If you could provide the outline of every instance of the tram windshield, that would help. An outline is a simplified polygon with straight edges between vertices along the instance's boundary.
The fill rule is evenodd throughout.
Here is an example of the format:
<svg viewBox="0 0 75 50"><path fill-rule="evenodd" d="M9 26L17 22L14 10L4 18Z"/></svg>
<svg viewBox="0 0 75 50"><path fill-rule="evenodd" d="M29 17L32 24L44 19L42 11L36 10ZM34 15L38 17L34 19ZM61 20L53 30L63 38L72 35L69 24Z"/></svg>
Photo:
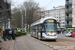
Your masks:
<svg viewBox="0 0 75 50"><path fill-rule="evenodd" d="M55 23L45 23L44 26L46 28L44 28L46 32L56 32L57 30L57 24Z"/></svg>

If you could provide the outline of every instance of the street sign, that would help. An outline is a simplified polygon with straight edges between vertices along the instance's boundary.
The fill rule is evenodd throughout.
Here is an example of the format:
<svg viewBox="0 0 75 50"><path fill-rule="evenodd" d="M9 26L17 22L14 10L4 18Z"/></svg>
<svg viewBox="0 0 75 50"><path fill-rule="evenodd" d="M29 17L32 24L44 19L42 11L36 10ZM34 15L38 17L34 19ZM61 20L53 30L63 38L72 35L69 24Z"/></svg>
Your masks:
<svg viewBox="0 0 75 50"><path fill-rule="evenodd" d="M61 29L61 27L58 28Z"/></svg>
<svg viewBox="0 0 75 50"><path fill-rule="evenodd" d="M29 25L28 23L28 27L29 29Z"/></svg>
<svg viewBox="0 0 75 50"><path fill-rule="evenodd" d="M65 26L65 28L66 28L66 27Z"/></svg>

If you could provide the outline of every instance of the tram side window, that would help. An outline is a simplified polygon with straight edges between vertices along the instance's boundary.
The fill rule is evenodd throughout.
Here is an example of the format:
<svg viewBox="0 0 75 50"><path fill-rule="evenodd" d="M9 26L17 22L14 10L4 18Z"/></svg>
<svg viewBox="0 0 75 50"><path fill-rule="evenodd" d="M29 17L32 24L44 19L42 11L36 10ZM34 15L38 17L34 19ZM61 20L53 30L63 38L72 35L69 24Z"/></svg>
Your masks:
<svg viewBox="0 0 75 50"><path fill-rule="evenodd" d="M46 31L44 29L46 28L42 27L42 31Z"/></svg>
<svg viewBox="0 0 75 50"><path fill-rule="evenodd" d="M37 29L38 27L38 31L41 31L41 25L38 25Z"/></svg>
<svg viewBox="0 0 75 50"><path fill-rule="evenodd" d="M39 25L35 26L38 27L36 29L38 33L39 30Z"/></svg>
<svg viewBox="0 0 75 50"><path fill-rule="evenodd" d="M36 29L37 28L33 27L31 28L34 33L36 30Z"/></svg>
<svg viewBox="0 0 75 50"><path fill-rule="evenodd" d="M30 32L32 32L32 28L30 28Z"/></svg>
<svg viewBox="0 0 75 50"><path fill-rule="evenodd" d="M36 26L36 32L38 32L38 26Z"/></svg>

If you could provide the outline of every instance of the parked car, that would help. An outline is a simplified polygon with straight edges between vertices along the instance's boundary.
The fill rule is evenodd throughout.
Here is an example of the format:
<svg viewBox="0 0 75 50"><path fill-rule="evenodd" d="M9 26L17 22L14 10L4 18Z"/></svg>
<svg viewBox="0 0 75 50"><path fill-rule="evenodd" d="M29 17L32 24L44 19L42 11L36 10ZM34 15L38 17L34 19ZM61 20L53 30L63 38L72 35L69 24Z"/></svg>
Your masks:
<svg viewBox="0 0 75 50"><path fill-rule="evenodd" d="M70 37L72 33L73 32L69 32L65 34L66 37Z"/></svg>
<svg viewBox="0 0 75 50"><path fill-rule="evenodd" d="M70 35L73 37L75 37L75 32L74 32Z"/></svg>

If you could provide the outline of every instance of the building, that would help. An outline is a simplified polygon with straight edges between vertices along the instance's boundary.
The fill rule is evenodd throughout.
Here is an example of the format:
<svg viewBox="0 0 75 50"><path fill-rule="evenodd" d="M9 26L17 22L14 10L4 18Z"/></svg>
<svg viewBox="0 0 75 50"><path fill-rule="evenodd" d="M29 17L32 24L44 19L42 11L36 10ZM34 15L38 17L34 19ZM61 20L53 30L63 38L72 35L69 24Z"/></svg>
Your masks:
<svg viewBox="0 0 75 50"><path fill-rule="evenodd" d="M67 16L65 18L66 22L66 26L65 24L66 28L72 28L72 1L74 0L66 0L65 9L66 7L65 11L65 15Z"/></svg>
<svg viewBox="0 0 75 50"><path fill-rule="evenodd" d="M6 28L10 28L10 24L11 14L11 3L9 1L11 0L0 0L0 28L4 28L2 29Z"/></svg>
<svg viewBox="0 0 75 50"><path fill-rule="evenodd" d="M65 13L66 17L65 21L66 19L66 28L75 28L75 0L66 0L65 9L66 7Z"/></svg>
<svg viewBox="0 0 75 50"><path fill-rule="evenodd" d="M75 0L71 1L73 2L72 5L72 12L73 10L72 15L72 27L75 28Z"/></svg>
<svg viewBox="0 0 75 50"><path fill-rule="evenodd" d="M48 10L44 11L42 15L40 16L45 17L55 17L60 24L61 28L65 28L65 6L60 6L56 7L52 7L54 8L52 10ZM59 28L59 27L58 26L58 28Z"/></svg>

